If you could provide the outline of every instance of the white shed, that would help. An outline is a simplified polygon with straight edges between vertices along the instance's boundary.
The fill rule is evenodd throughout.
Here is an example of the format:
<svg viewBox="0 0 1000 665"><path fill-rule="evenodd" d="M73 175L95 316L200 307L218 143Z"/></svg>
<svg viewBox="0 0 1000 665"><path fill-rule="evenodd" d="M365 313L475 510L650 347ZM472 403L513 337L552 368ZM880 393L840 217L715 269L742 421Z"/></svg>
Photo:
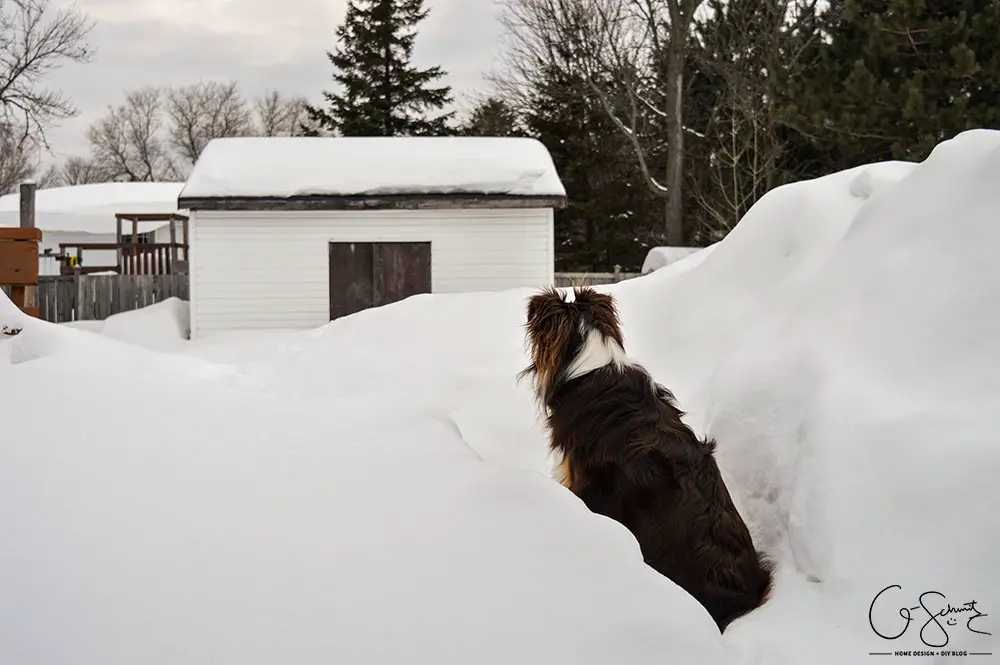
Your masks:
<svg viewBox="0 0 1000 665"><path fill-rule="evenodd" d="M537 140L516 138L444 137L270 137L216 139L202 152L177 203L189 212L191 241L190 292L192 338L211 332L247 329L297 329L318 327L333 319L418 294L499 290L550 285L554 278L553 210L566 204L566 194L547 149Z"/></svg>

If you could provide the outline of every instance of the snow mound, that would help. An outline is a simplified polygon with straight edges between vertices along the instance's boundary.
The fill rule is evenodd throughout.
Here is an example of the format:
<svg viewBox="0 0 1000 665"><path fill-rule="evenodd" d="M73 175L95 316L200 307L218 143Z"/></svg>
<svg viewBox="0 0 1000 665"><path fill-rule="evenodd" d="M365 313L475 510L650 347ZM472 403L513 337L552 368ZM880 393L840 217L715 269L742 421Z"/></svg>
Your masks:
<svg viewBox="0 0 1000 665"><path fill-rule="evenodd" d="M659 375L667 377L682 401L714 371L719 359L745 336L747 328L773 303L782 302L797 285L815 271L821 258L840 242L866 200L852 194L852 183L869 171L877 172L882 187L906 177L910 170L896 163L863 166L807 181L782 186L765 193L724 240L679 262L638 279L625 281L615 286L614 292L621 295L621 308L628 325L629 350ZM698 261L688 270L683 261Z"/></svg>
<svg viewBox="0 0 1000 665"><path fill-rule="evenodd" d="M606 662L659 663L665 653L711 665L727 662L714 625L696 602L644 565L634 540L617 522L596 518L562 488L543 477L486 464L465 444L453 421L377 392L363 392L351 400L277 398L257 385L181 372L167 374L160 355L85 332L39 322L35 331L51 334L66 353L0 369L0 418L6 425L0 449L0 662L24 665L206 662L255 664L343 662L392 663L415 658L428 663ZM56 417L65 426L40 433L38 424ZM573 633L571 644L552 636ZM88 347L68 348L84 339Z"/></svg>
<svg viewBox="0 0 1000 665"><path fill-rule="evenodd" d="M11 325L16 322L21 318L25 316L23 312L13 303L7 293L0 289L0 323L7 325Z"/></svg>
<svg viewBox="0 0 1000 665"><path fill-rule="evenodd" d="M616 289L628 307L629 327L663 380L683 387L692 422L720 440L720 464L759 543L777 555L786 576L774 602L735 630L732 639L781 649L789 660L805 652L837 662L859 662L868 651L927 650L936 647L974 652L995 651L994 638L968 629L969 611L943 633L933 624L920 636L928 615L920 614L904 636L892 643L874 634L867 610L881 589L898 584L877 602L872 619L882 634L896 634L905 627L897 609L918 606L922 592L940 592L922 600L935 610L976 600L984 615L1000 605L1000 578L994 562L1000 547L1000 522L993 508L1000 465L997 411L987 405L1000 403L1000 345L1000 271L992 250L1000 241L1000 192L994 187L1000 172L1000 132L974 131L941 144L924 163L908 168L862 168L778 190L767 196L701 266L667 283L621 284ZM981 616L970 626L997 635L995 619ZM753 632L784 624L786 631L767 640ZM857 182L879 183L859 200ZM804 215L817 233L805 234ZM657 293L657 308L650 307L650 294Z"/></svg>
<svg viewBox="0 0 1000 665"><path fill-rule="evenodd" d="M176 350L182 347L184 341L188 339L190 331L190 318L188 302L172 297L136 311L125 312L108 317L99 331L103 336L120 341L158 350Z"/></svg>
<svg viewBox="0 0 1000 665"><path fill-rule="evenodd" d="M184 200L225 197L360 196L412 194L467 194L565 197L565 191L547 149L536 139L501 137L252 137L215 139L209 143L199 158L180 196L181 205L190 205Z"/></svg>
<svg viewBox="0 0 1000 665"><path fill-rule="evenodd" d="M665 246L651 248L646 256L643 264L641 270L643 274L661 269L667 266L684 260L694 254L703 254L705 250L710 248Z"/></svg>
<svg viewBox="0 0 1000 665"><path fill-rule="evenodd" d="M465 442L488 462L544 472L550 470L544 435L533 419L522 417L535 409L527 384L518 385L515 376L526 364L520 326L530 289L504 292L414 296L388 307L370 309L334 321L318 330L288 336L278 351L260 356L251 370L277 394L303 399L320 397L329 402L353 399L358 394L382 395L382 400L416 406L452 421Z"/></svg>
<svg viewBox="0 0 1000 665"><path fill-rule="evenodd" d="M868 199L878 192L884 191L907 176L916 167L915 163L896 161L871 165L863 169L850 183L849 188L850 195L863 200Z"/></svg>
<svg viewBox="0 0 1000 665"><path fill-rule="evenodd" d="M22 331L26 317L22 311L13 303L4 291L0 289L0 366L10 363L10 357L11 345L4 343Z"/></svg>

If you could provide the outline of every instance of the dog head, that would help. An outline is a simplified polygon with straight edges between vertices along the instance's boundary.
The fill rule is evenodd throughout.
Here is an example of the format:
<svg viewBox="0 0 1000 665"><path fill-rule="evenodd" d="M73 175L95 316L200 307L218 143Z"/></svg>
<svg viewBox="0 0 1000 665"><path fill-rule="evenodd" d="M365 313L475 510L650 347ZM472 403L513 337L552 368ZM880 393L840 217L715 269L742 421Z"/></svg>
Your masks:
<svg viewBox="0 0 1000 665"><path fill-rule="evenodd" d="M525 327L531 365L521 372L520 377L530 376L534 379L536 396L543 404L547 404L554 390L561 384L598 368L614 363L624 363L623 336L616 304L613 296L600 293L589 287L577 287L572 290L573 300L567 300L567 293L550 287L531 297L528 303Z"/></svg>

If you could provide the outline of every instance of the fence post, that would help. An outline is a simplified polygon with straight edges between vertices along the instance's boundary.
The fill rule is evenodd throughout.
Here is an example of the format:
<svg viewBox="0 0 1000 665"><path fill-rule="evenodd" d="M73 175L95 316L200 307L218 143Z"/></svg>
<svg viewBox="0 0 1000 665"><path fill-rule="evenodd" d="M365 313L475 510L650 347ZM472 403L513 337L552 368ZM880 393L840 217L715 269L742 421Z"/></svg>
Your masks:
<svg viewBox="0 0 1000 665"><path fill-rule="evenodd" d="M36 185L32 180L28 180L20 185L20 194L19 198L20 212L20 228L35 228L35 203Z"/></svg>
<svg viewBox="0 0 1000 665"><path fill-rule="evenodd" d="M36 229L36 183L32 180L26 180L20 186L19 196L20 218L20 228L25 229ZM24 286L22 311L39 318L40 314L37 297L38 271L36 268L34 284ZM36 240L35 248L37 254L38 241Z"/></svg>
<svg viewBox="0 0 1000 665"><path fill-rule="evenodd" d="M616 264L613 268L613 278L615 283L620 282L622 278L621 275L622 270L620 265Z"/></svg>
<svg viewBox="0 0 1000 665"><path fill-rule="evenodd" d="M74 312L73 321L79 321L83 320L84 302L86 297L83 278L79 266L74 268L74 290L75 294L74 303Z"/></svg>

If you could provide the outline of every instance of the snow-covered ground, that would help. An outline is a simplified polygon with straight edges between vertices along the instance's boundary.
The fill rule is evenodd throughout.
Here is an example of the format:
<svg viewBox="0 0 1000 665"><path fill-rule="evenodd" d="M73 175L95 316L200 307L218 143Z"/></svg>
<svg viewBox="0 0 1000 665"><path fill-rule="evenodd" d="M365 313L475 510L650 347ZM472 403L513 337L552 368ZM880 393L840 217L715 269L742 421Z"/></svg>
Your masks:
<svg viewBox="0 0 1000 665"><path fill-rule="evenodd" d="M718 438L720 466L759 544L780 562L776 588L770 603L719 634L699 604L642 564L636 543L623 527L594 514L549 478L545 443L527 387L514 379L525 362L521 324L528 291L416 297L304 332L279 331L184 341L185 305L174 300L81 329L27 320L0 298L0 324L24 328L0 346L0 663L24 664L531 663L839 664L881 662L869 652L935 651L922 662L952 662L943 652L978 652L972 663L1000 662L1000 488L1000 261L1000 132L974 131L942 144L925 163L872 165L777 189L762 199L724 241L646 276L603 288L620 298L628 350L676 392L693 426ZM965 608L931 622L920 602L927 608ZM905 628L899 608L911 608L912 623L897 640L881 639Z"/></svg>

